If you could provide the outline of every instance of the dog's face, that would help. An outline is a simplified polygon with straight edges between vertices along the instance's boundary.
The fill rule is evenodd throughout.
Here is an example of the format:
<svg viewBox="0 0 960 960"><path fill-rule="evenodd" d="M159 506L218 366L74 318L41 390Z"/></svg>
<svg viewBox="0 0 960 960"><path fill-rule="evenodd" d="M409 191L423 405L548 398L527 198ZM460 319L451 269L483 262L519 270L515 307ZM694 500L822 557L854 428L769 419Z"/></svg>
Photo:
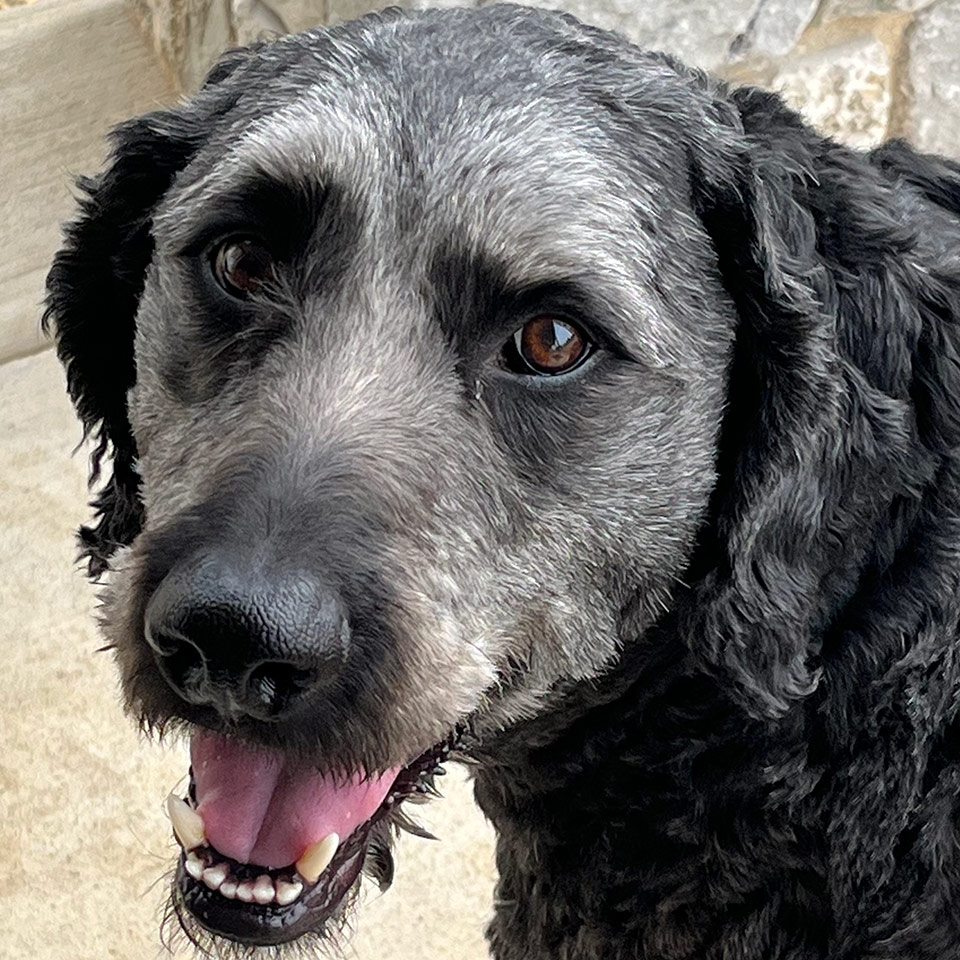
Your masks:
<svg viewBox="0 0 960 960"><path fill-rule="evenodd" d="M185 849L174 891L178 908L211 932L249 943L278 943L320 930L338 912L364 863L384 876L383 838L405 795L424 788L431 770L464 734L494 750L498 734L582 681L602 674L668 603L712 494L735 313L696 194L707 175L694 160L725 128L701 82L663 61L553 15L491 10L369 20L232 55L189 105L131 123L118 134L114 165L99 181L51 276L51 307L78 408L115 445L115 471L87 546L95 558L113 554L103 613L130 710L149 726L183 725L194 731L191 806L199 806L206 838L197 846L195 814L174 813Z"/></svg>

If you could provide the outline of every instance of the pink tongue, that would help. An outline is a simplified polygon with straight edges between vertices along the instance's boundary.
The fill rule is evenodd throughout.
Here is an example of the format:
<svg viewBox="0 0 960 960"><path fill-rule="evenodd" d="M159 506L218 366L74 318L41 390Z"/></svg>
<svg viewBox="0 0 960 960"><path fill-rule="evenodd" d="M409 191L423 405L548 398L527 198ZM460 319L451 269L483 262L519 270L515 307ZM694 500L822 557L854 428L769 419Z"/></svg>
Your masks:
<svg viewBox="0 0 960 960"><path fill-rule="evenodd" d="M191 741L191 759L199 812L204 822L207 841L219 852L238 861L275 869L297 862L306 847L336 832L342 841L371 816L382 803L401 768L396 767L368 780L360 770L345 783L315 772L288 766L281 755L246 745L232 739L207 733L196 733Z"/></svg>

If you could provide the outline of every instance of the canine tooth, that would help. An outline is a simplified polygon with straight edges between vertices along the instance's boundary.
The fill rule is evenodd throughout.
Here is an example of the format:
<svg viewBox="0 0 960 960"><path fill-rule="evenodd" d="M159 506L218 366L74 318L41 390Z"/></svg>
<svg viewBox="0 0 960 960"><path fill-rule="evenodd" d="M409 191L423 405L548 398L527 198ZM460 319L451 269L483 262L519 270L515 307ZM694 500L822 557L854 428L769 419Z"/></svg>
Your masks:
<svg viewBox="0 0 960 960"><path fill-rule="evenodd" d="M254 898L254 881L247 880L242 882L237 885L236 894L236 898L248 903L253 902Z"/></svg>
<svg viewBox="0 0 960 960"><path fill-rule="evenodd" d="M261 875L257 879L253 887L253 896L257 903L262 904L266 904L274 901L275 891L273 879L266 875Z"/></svg>
<svg viewBox="0 0 960 960"><path fill-rule="evenodd" d="M303 889L303 885L298 882L289 882L282 880L276 880L276 900L279 905L288 905L296 900L300 895Z"/></svg>
<svg viewBox="0 0 960 960"><path fill-rule="evenodd" d="M203 872L203 881L210 889L214 890L218 889L225 880L229 873L229 868L227 864L222 862L207 868Z"/></svg>
<svg viewBox="0 0 960 960"><path fill-rule="evenodd" d="M195 880L201 880L204 870L203 864L199 857L195 854L191 852L185 859L185 871Z"/></svg>
<svg viewBox="0 0 960 960"><path fill-rule="evenodd" d="M206 840L203 820L199 814L185 801L171 793L167 799L167 811L175 836L182 847L187 851L192 850L204 844Z"/></svg>
<svg viewBox="0 0 960 960"><path fill-rule="evenodd" d="M298 872L308 883L315 883L332 860L339 846L340 838L336 833L332 833L323 839L307 847L295 865Z"/></svg>
<svg viewBox="0 0 960 960"><path fill-rule="evenodd" d="M238 887L238 883L233 880L224 880L219 889L219 893L223 896L229 899L234 899L236 896Z"/></svg>

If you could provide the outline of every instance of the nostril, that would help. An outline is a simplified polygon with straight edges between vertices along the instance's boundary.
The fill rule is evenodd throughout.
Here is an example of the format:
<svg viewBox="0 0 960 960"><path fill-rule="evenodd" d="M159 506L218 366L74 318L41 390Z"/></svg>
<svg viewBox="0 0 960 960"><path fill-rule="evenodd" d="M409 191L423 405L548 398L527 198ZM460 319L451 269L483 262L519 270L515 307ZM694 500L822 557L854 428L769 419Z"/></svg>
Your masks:
<svg viewBox="0 0 960 960"><path fill-rule="evenodd" d="M148 618L145 627L146 639L148 644L153 651L163 657L174 655L185 641L184 637L177 633L154 627Z"/></svg>
<svg viewBox="0 0 960 960"><path fill-rule="evenodd" d="M271 713L281 713L300 694L311 689L316 683L316 677L312 672L283 661L268 661L259 664L248 674L246 686L249 692L251 701L259 703Z"/></svg>
<svg viewBox="0 0 960 960"><path fill-rule="evenodd" d="M203 687L207 674L206 660L201 650L189 639L174 631L162 629L152 629L148 626L146 633L147 643L155 651L157 664L168 682L178 691L189 698L190 693Z"/></svg>

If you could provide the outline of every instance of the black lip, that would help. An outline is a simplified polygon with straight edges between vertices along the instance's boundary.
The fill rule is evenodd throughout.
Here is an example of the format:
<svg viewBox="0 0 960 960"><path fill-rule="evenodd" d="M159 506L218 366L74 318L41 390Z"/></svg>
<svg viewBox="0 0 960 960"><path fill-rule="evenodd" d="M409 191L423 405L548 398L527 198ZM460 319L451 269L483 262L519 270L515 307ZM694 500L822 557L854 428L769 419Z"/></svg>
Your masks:
<svg viewBox="0 0 960 960"><path fill-rule="evenodd" d="M181 855L174 883L174 898L184 908L209 932L244 944L260 946L280 945L310 933L321 933L329 921L340 916L348 896L363 866L372 820L356 829L338 851L330 865L315 885L304 892L298 900L286 906L275 904L263 905L228 899L185 873L185 856Z"/></svg>

